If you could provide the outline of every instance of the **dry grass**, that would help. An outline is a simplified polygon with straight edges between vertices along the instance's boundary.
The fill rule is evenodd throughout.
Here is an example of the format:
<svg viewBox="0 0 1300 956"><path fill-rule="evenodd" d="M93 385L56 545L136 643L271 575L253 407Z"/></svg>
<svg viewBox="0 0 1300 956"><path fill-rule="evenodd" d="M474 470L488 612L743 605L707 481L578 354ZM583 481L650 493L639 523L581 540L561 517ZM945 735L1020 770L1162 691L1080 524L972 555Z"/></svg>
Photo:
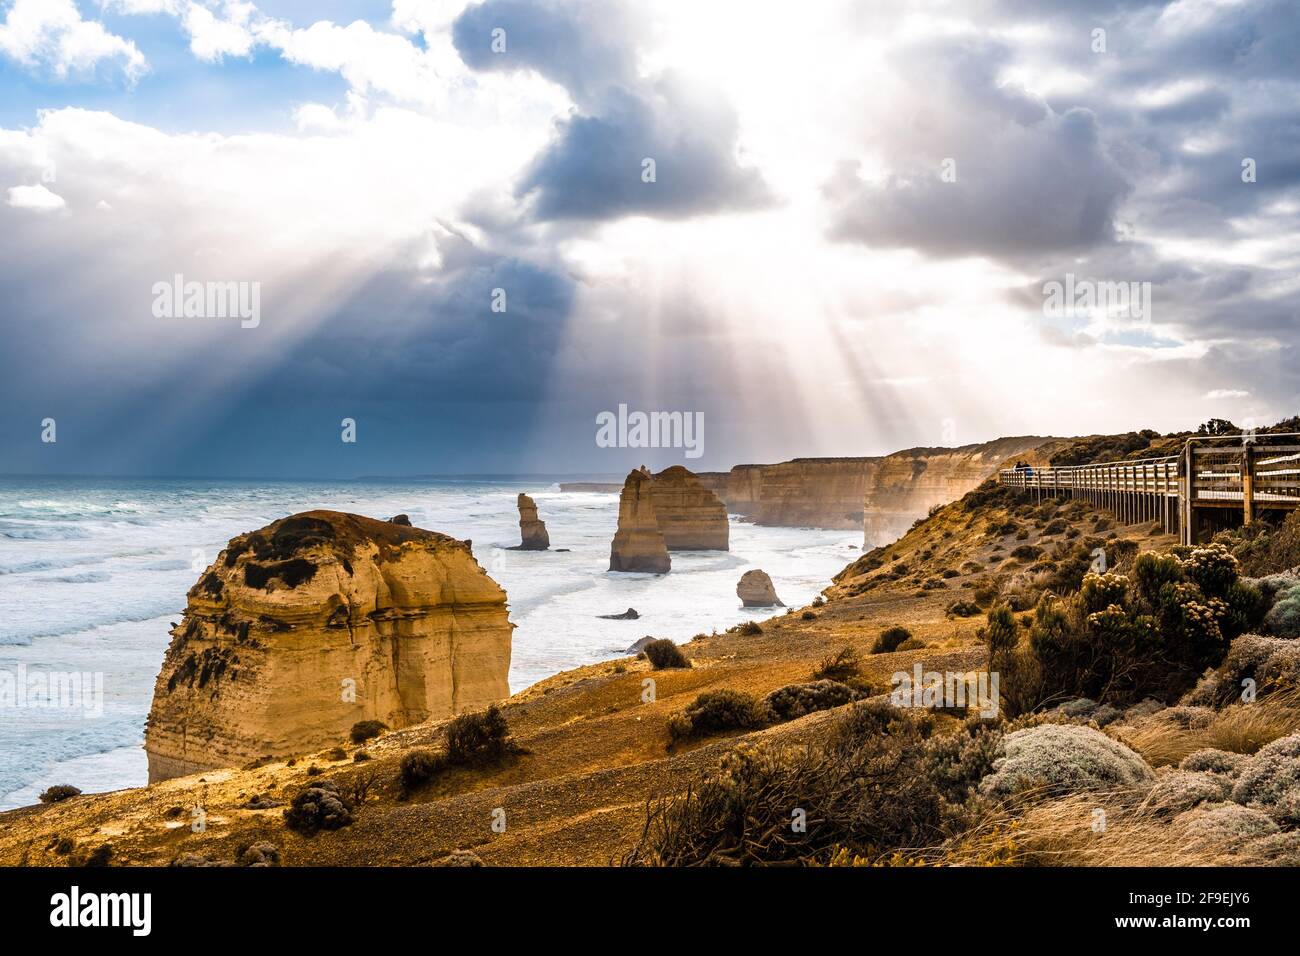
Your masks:
<svg viewBox="0 0 1300 956"><path fill-rule="evenodd" d="M1031 805L1017 818L1008 813L990 818L984 825L961 836L948 850L944 863L957 866L984 866L991 858L1010 865L1033 866L1213 866L1244 862L1231 856L1229 846L1211 847L1189 837L1181 823L1159 817L1152 811L1134 803L1132 793L1093 793L1072 795ZM1104 826L1100 826L1097 811L1104 811Z"/></svg>
<svg viewBox="0 0 1300 956"><path fill-rule="evenodd" d="M1252 703L1237 703L1223 709L1207 727L1194 729L1184 728L1158 715L1145 721L1136 727L1120 726L1108 728L1107 732L1139 753L1153 766L1174 765L1195 751L1208 748L1251 755L1265 745L1300 729L1300 695L1293 691L1268 696Z"/></svg>

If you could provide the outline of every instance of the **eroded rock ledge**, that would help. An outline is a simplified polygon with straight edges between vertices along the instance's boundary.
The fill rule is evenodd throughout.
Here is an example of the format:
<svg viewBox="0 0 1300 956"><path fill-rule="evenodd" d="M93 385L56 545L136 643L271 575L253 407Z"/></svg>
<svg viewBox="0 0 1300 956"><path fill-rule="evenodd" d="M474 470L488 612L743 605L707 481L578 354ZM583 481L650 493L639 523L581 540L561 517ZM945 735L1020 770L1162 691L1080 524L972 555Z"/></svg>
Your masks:
<svg viewBox="0 0 1300 956"><path fill-rule="evenodd" d="M215 767L239 765L263 756L285 756L343 742L354 722L373 718L395 728L482 707L507 696L512 624L508 621L505 592L479 567L467 543L427 530L339 512L312 511L281 519L260 530L235 537L189 593L183 620L176 626L156 684L145 740L151 782Z"/></svg>

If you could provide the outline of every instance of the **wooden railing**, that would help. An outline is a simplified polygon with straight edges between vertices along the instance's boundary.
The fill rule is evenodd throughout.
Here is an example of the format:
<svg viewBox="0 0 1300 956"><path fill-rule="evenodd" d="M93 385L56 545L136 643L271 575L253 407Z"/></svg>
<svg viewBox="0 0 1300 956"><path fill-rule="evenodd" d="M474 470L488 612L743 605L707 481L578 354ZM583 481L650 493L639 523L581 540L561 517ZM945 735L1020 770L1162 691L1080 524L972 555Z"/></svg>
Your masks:
<svg viewBox="0 0 1300 956"><path fill-rule="evenodd" d="M1290 510L1300 505L1300 434L1191 438L1177 456L1066 466L1008 468L999 473L1000 483L1044 497L1083 497L1112 512L1125 524L1160 521L1166 533L1179 532L1184 543L1197 543L1201 509L1239 509L1246 524L1254 520L1260 510Z"/></svg>

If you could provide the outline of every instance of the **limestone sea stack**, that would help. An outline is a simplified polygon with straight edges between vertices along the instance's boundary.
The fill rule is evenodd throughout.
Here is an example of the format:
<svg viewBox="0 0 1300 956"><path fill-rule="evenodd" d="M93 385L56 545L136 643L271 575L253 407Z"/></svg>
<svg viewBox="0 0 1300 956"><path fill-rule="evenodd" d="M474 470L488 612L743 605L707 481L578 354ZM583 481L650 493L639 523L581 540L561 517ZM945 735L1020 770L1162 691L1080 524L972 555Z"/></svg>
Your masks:
<svg viewBox="0 0 1300 956"><path fill-rule="evenodd" d="M769 575L760 569L752 569L743 574L737 586L737 594L741 599L744 607L771 607L775 606L784 607L776 593Z"/></svg>
<svg viewBox="0 0 1300 956"><path fill-rule="evenodd" d="M668 551L695 550L729 550L729 536L727 508L720 498L687 469L681 466L672 466L655 475L651 490L656 517Z"/></svg>
<svg viewBox="0 0 1300 956"><path fill-rule="evenodd" d="M520 550L547 550L549 546L549 538L545 525L538 517L537 505L530 496L520 493L517 500L521 538Z"/></svg>
<svg viewBox="0 0 1300 956"><path fill-rule="evenodd" d="M671 567L671 560L657 520L652 491L655 480L643 466L631 472L626 479L620 497L618 527L611 546L610 570L620 572L667 573Z"/></svg>
<svg viewBox="0 0 1300 956"><path fill-rule="evenodd" d="M240 765L264 756L285 756L345 742L353 723L377 719L393 729L482 707L507 696L512 624L508 621L505 592L478 566L466 542L412 526L330 511L311 511L286 518L233 539L190 591L183 619L174 629L156 685L145 736L150 782L218 767Z"/></svg>

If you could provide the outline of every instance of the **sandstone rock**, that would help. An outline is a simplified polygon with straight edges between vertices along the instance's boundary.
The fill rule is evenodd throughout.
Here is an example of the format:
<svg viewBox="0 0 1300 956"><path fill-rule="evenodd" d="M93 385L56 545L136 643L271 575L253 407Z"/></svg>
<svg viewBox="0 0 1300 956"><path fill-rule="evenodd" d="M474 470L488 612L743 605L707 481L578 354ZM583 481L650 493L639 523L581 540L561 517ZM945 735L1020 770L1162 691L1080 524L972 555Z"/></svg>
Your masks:
<svg viewBox="0 0 1300 956"><path fill-rule="evenodd" d="M633 608L629 607L626 611L618 614L600 615L599 618L611 620L634 620L639 619L639 613Z"/></svg>
<svg viewBox="0 0 1300 956"><path fill-rule="evenodd" d="M519 493L517 503L520 517L519 522L522 540L517 550L547 550L549 546L549 537L544 523L538 517L537 507L534 501L529 495Z"/></svg>
<svg viewBox="0 0 1300 956"><path fill-rule="evenodd" d="M1028 435L953 448L914 448L879 457L805 458L774 464L746 464L734 466L729 473L705 473L697 476L703 486L715 492L729 513L745 516L760 525L863 529L865 545L869 547L893 541L937 504L945 504L964 495L1013 457L1027 455L1052 440Z"/></svg>
<svg viewBox="0 0 1300 956"><path fill-rule="evenodd" d="M785 606L779 599L769 576L763 571L759 569L751 569L743 574L737 586L737 593L745 607L760 607Z"/></svg>
<svg viewBox="0 0 1300 956"><path fill-rule="evenodd" d="M643 466L631 472L627 478L620 496L618 528L611 545L610 571L624 572L668 573L672 565L663 536L659 528L651 490L655 480Z"/></svg>
<svg viewBox="0 0 1300 956"><path fill-rule="evenodd" d="M638 655L642 653L647 645L658 639L652 636L645 636L635 642L623 652L626 654L633 655Z"/></svg>
<svg viewBox="0 0 1300 956"><path fill-rule="evenodd" d="M668 550L729 550L729 535L727 509L721 500L687 469L681 466L672 466L654 476L651 493L658 525Z"/></svg>
<svg viewBox="0 0 1300 956"><path fill-rule="evenodd" d="M276 521L264 529L235 537L190 592L185 616L175 629L156 684L145 740L151 782L214 767L241 765L252 759L313 751L348 739L349 729L360 720L378 720L393 728L480 708L507 696L511 638L504 591L478 566L465 542L421 529L338 512L313 511Z"/></svg>

